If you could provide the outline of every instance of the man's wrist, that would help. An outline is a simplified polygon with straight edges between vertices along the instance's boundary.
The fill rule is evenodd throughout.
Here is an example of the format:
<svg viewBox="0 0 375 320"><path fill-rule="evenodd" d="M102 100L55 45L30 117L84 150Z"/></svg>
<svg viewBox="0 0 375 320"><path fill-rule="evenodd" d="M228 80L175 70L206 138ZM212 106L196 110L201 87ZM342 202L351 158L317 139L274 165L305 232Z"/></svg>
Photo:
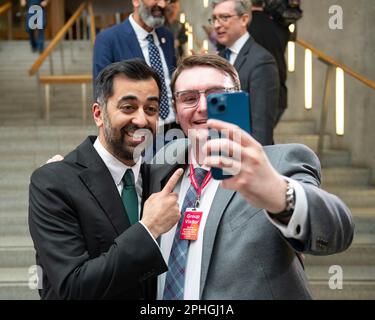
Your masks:
<svg viewBox="0 0 375 320"><path fill-rule="evenodd" d="M285 194L285 209L277 213L273 213L269 212L267 213L273 218L279 218L277 219L284 218L290 218L292 215L294 211L295 205L295 191L293 186L291 182L287 181L287 188Z"/></svg>

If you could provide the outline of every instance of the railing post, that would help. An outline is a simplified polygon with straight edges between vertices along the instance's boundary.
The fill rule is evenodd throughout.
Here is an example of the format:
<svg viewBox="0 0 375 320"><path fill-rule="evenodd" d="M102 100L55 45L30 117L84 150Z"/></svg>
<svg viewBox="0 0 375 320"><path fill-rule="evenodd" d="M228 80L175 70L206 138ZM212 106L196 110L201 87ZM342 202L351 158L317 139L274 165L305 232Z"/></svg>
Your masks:
<svg viewBox="0 0 375 320"><path fill-rule="evenodd" d="M329 108L329 104L331 92L332 82L332 75L333 77L335 67L330 64L327 64L327 68L325 80L324 94L323 99L323 104L321 114L320 126L319 131L319 135L317 153L319 157L321 157L323 153L324 143L325 132Z"/></svg>
<svg viewBox="0 0 375 320"><path fill-rule="evenodd" d="M76 39L79 40L81 39L81 32L80 23L80 19L79 17L76 21Z"/></svg>
<svg viewBox="0 0 375 320"><path fill-rule="evenodd" d="M51 55L50 53L49 57L50 73L52 75L54 75L54 67L52 55L53 55L51 51Z"/></svg>
<svg viewBox="0 0 375 320"><path fill-rule="evenodd" d="M50 122L50 84L46 83L48 84L45 84L45 119L48 125Z"/></svg>
<svg viewBox="0 0 375 320"><path fill-rule="evenodd" d="M60 49L61 61L62 73L65 74L65 67L64 58L64 54L63 39L60 44Z"/></svg>
<svg viewBox="0 0 375 320"><path fill-rule="evenodd" d="M12 21L12 8L10 8L8 12L8 40L12 40L12 24L13 26Z"/></svg>
<svg viewBox="0 0 375 320"><path fill-rule="evenodd" d="M69 41L70 45L70 48L71 60L74 62L73 44L73 31L72 27L71 27L68 32Z"/></svg>
<svg viewBox="0 0 375 320"><path fill-rule="evenodd" d="M40 110L40 118L43 118L44 112L43 108L42 93L42 87L40 81L40 76L39 69L36 74L37 85L37 89L38 93L37 92L38 98L38 102Z"/></svg>
<svg viewBox="0 0 375 320"><path fill-rule="evenodd" d="M86 124L87 114L87 87L86 83L82 83L81 89L82 97L82 122L84 126Z"/></svg>
<svg viewBox="0 0 375 320"><path fill-rule="evenodd" d="M88 36L87 27L88 26L87 21L87 11L85 11L82 17L83 19L83 40L88 40Z"/></svg>

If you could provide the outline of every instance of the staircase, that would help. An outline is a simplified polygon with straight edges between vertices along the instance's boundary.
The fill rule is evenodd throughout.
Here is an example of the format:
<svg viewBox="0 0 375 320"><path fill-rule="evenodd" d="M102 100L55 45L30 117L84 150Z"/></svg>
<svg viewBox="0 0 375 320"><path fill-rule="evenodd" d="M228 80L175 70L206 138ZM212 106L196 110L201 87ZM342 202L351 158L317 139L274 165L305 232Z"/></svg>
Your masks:
<svg viewBox="0 0 375 320"><path fill-rule="evenodd" d="M321 158L322 168L322 188L340 197L351 210L354 218L355 232L353 243L349 249L343 253L329 256L305 256L305 268L314 294L317 299L375 299L375 187L369 185L371 171L367 168L353 167L351 163L350 154L347 150L335 150L330 148L330 136L326 135L324 144L325 149ZM290 120L281 122L275 132L276 143L284 143L295 142L304 144L317 152L318 138L315 121L296 121ZM343 275L343 289L329 289L329 278L335 274L332 270L329 274L330 266L341 266Z"/></svg>
<svg viewBox="0 0 375 320"><path fill-rule="evenodd" d="M29 283L33 278L28 269L35 264L35 254L27 225L28 203L28 187L30 174L54 154L65 154L76 147L87 135L96 133L88 106L88 125L82 127L81 112L81 95L79 86L69 85L55 87L52 92L52 105L50 126L40 116L41 105L37 94L38 87L35 78L28 77L27 72L37 56L30 52L28 42L19 41L1 43L0 60L9 62L0 64L0 94L1 98L0 139L0 299L39 299L37 291L29 289ZM325 142L326 149L321 159L323 167L323 187L341 197L352 210L356 226L354 241L350 249L344 253L326 257L305 256L306 271L311 283L312 290L317 299L375 299L375 189L368 184L371 172L366 168L358 168L351 166L351 160L349 151L330 149L330 138L327 134ZM277 143L299 142L305 144L316 152L318 138L315 121L283 120L278 127L275 136ZM89 73L91 69L90 43L80 42L74 45L75 62L67 58L65 62L67 73ZM331 290L328 285L330 275L328 272L331 265L338 265L343 268L343 290ZM54 54L55 73L60 75L59 53ZM48 60L43 67L41 73L47 74L49 70ZM69 58L69 46L65 47L65 54ZM92 96L91 87L87 95Z"/></svg>
<svg viewBox="0 0 375 320"><path fill-rule="evenodd" d="M2 62L0 69L0 95L2 99L0 107L2 116L0 120L0 273L0 299L39 299L38 291L29 289L29 282L33 284L33 273L29 273L29 268L35 264L35 253L28 229L27 217L28 213L28 186L31 173L53 155L58 154L66 154L77 146L88 134L96 134L96 129L91 118L90 108L88 104L88 125L82 127L81 97L80 86L70 85L61 85L53 87L51 94L52 107L50 126L40 116L40 112L43 108L44 98L43 87L41 91L42 100L38 96L38 86L35 77L29 77L27 72L37 58L36 54L31 53L28 42L24 41L15 41L1 43L0 58ZM75 41L73 49L74 61L70 60L70 49L69 44L65 44L65 74L90 73L92 60L89 42L81 41ZM59 50L53 57L55 74L63 74L62 69ZM47 59L41 70L41 74L49 74L49 63ZM88 97L92 97L92 89L89 85Z"/></svg>

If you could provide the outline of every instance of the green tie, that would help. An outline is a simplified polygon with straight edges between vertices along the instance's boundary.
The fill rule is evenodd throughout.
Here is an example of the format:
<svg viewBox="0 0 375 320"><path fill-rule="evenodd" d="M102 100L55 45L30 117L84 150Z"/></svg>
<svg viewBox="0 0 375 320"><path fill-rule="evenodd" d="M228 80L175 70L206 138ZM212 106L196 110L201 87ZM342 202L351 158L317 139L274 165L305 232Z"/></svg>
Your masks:
<svg viewBox="0 0 375 320"><path fill-rule="evenodd" d="M125 173L122 179L123 185L123 189L121 195L122 200L130 221L131 225L135 224L138 220L138 199L135 187L134 179L134 175L132 169L128 169Z"/></svg>

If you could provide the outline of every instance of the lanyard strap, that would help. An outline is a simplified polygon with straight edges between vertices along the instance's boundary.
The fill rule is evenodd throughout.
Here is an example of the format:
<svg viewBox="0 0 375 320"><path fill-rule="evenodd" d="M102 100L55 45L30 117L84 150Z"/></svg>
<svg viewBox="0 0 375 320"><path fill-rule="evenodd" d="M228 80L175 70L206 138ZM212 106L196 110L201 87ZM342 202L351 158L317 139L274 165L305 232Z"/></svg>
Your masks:
<svg viewBox="0 0 375 320"><path fill-rule="evenodd" d="M211 172L208 172L205 177L203 181L201 186L199 186L194 170L194 168L192 164L190 164L190 180L192 185L195 189L197 193L197 201L195 206L198 207L199 207L199 205L201 194L204 188L205 188L212 178L212 176Z"/></svg>

